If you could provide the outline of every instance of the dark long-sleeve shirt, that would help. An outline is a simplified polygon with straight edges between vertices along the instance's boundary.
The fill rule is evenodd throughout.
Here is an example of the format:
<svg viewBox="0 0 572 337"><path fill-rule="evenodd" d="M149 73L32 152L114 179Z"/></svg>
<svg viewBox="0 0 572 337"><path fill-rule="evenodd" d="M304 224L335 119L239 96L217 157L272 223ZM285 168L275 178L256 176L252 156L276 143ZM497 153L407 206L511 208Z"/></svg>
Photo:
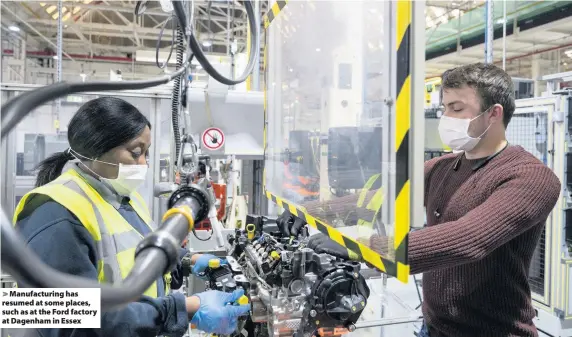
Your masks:
<svg viewBox="0 0 572 337"><path fill-rule="evenodd" d="M423 273L423 290L424 296L423 313L432 337L447 336L538 336L532 320L535 314L532 304L528 275L532 257L548 217L560 195L561 183L550 169L520 146L509 146L489 161L465 159L464 154L452 154L430 160L425 165L425 202L428 227L409 234L409 261L412 273Z"/></svg>
<svg viewBox="0 0 572 337"><path fill-rule="evenodd" d="M546 220L560 196L561 183L552 171L535 157L519 146L509 146L490 160L483 159L469 160L462 154L450 154L425 162L425 188L424 205L426 209L427 228L409 233L408 254L411 274L423 273L423 292L424 296L423 313L429 327L431 337L486 336L499 337L520 336L539 336L532 321L535 314L532 304L528 275L532 257L545 225ZM353 212L358 198L357 194L325 202L321 201L304 204L309 213L329 222L337 218L344 219ZM388 250L388 238L380 235L372 235L369 246L391 259L393 252ZM374 194L376 190L367 192L367 199Z"/></svg>
<svg viewBox="0 0 572 337"><path fill-rule="evenodd" d="M71 212L61 205L53 201L48 201L40 206L27 217L19 220L16 229L28 245L45 263L62 272L90 278L97 280L96 255L96 249L95 242L87 230ZM179 293L175 293L165 296L164 291L164 282L162 278L158 280L159 295L156 299L144 296L137 302L131 303L121 310L103 313L101 317L101 330L79 330L75 332L74 337L101 336L122 336L153 337L160 335L182 336L188 329L189 320L185 304L185 296ZM128 199L118 197L117 202L104 198L112 203L127 222L143 235L149 234L149 228L128 203ZM41 329L38 334L45 337L69 336L73 330ZM179 265L171 274L173 278L171 286L177 289L182 283L182 272ZM181 249L181 258L186 251Z"/></svg>

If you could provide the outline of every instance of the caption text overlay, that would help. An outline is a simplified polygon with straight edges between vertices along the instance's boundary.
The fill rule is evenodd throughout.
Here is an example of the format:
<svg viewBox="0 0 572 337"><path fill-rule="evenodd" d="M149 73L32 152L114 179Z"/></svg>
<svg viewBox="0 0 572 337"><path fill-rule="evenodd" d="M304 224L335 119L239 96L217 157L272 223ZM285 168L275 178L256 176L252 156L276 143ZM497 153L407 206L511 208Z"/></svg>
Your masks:
<svg viewBox="0 0 572 337"><path fill-rule="evenodd" d="M1 314L0 327L6 328L100 328L100 288L80 288L66 289L44 288L4 288L0 290L2 296L0 310Z"/></svg>

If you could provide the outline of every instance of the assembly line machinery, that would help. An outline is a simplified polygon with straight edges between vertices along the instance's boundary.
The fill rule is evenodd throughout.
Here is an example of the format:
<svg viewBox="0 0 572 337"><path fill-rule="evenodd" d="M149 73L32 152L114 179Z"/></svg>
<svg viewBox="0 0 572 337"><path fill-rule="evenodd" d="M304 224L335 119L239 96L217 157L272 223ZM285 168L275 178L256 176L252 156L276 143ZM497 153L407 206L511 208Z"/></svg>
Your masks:
<svg viewBox="0 0 572 337"><path fill-rule="evenodd" d="M411 1L349 4L338 2L271 2L269 12L259 21L251 1L242 1L248 17L250 50L245 71L237 78L223 76L220 65L212 64L201 49L190 22L193 1L162 1L163 10L171 11L177 20L175 54L177 64L174 72L156 79L141 81L59 83L39 88L28 88L2 106L2 149L7 150L11 132L25 116L41 105L59 98L83 93L100 94L106 91L133 90L120 95L137 97L137 91L173 81L170 115L172 146L167 157L155 156L156 172L146 187L147 200L152 199L154 216L161 221L160 229L143 240L137 249L134 268L122 284L108 285L61 273L47 266L22 243L2 210L2 266L17 282L35 287L72 288L101 287L102 310L111 310L137 298L156 278L176 262L176 248L188 238L193 253L210 250L231 260L230 269L212 265L206 286L224 291L242 286L250 297L253 312L241 328L251 323L249 335L339 335L358 329L369 329L386 325L419 321L419 315L406 312L402 318L388 315L389 311L397 312L398 306L383 291L390 275L403 282L409 281L406 246L410 224L422 224L422 203L423 119L413 111L423 109L423 91L417 89L423 81L423 65L424 3ZM264 121L261 125L265 164L260 191L273 203L270 213L252 214L243 220L219 221L210 160L221 153L210 151L197 139L197 127L215 127L213 118L204 126L197 121L192 96L198 92L190 87L189 68L191 60L196 59L212 79L228 87L245 81L257 65L261 25L265 30L264 79ZM302 206L285 190L283 153L287 152L289 135L308 130L319 136L311 172L315 177L315 201L320 202L347 197L357 197L362 184L378 176L384 187L385 206L376 215L369 233L378 230L394 239L392 252L384 257L375 252L362 240L363 232L338 214L321 218L315 209ZM297 238L282 238L268 220L266 226L256 226L257 220L277 215L278 209L284 208L310 225L310 234L319 231L355 249L365 263L345 261L326 254L317 254L305 246L309 232ZM4 178L9 164L18 172L30 175L28 166L38 161L25 148L22 158L13 158L3 164ZM35 137L29 141L32 148L43 153L58 148L59 137ZM208 87L204 92L205 110L211 118L211 99L236 95L227 87L217 93ZM209 218L213 234L209 240L198 240L194 227ZM167 202L165 215L152 196L160 196ZM14 206L17 191L14 185L8 197L10 207ZM367 28L367 22L378 22L380 29L372 33ZM195 280L189 277L186 292L196 291ZM135 11L138 15L145 10L145 1L138 1ZM353 167L337 155L358 159ZM4 187L2 192L5 197L10 187ZM308 71L313 64L315 73L311 75Z"/></svg>
<svg viewBox="0 0 572 337"><path fill-rule="evenodd" d="M236 334L258 335L351 334L394 335L412 332L391 330L397 324L419 322L418 302L406 303L387 287L411 280L403 248L409 228L424 226L422 160L445 152L435 132L439 110L414 113L424 109L424 15L423 1L375 2L271 1L268 14L259 21L250 1L242 2L249 15L251 50L246 71L237 79L224 77L224 66L210 63L200 49L185 13L193 2L174 1L172 10L180 22L174 54L178 62L176 72L156 80L85 83L58 83L47 87L2 85L2 100L12 99L2 107L2 163L2 259L3 270L20 282L39 287L102 287L102 308L108 310L134 299L175 260L171 253L185 238L192 253L211 253L229 258L229 267L209 269L206 283L189 276L183 291L189 294L207 289L230 290L240 286L246 289L253 309ZM153 174L142 189L157 223L168 213L160 230L143 241L136 257L137 266L123 285L113 287L59 273L47 267L21 243L7 219L19 197L33 188L33 166L42 156L65 147L64 133L37 133L32 128L53 124L49 118L32 110L59 97L75 97L61 102L60 117L73 114L79 95L85 99L109 93L133 102L155 124L152 157ZM572 72L543 77L549 86L543 97L518 99L515 113L506 133L510 143L522 146L551 168L563 183L563 194L549 219L532 261L529 279L537 314L535 323L546 336L572 336L572 158L569 147L572 121L572 91L557 84L572 80ZM251 191L270 200L267 211L258 198L251 198L251 214L219 219L216 208L214 161L227 157L259 160ZM304 248L308 235L318 231L355 248L368 265L341 260ZM310 231L294 239L281 237L272 221L284 208L309 223ZM258 69L259 27L265 35L262 92L229 90L229 86L245 80L253 68ZM368 206L361 197L369 189L381 193L384 203L369 220L370 228L355 225L354 209ZM218 127L228 135L225 147L214 152L200 144L200 135L208 127ZM194 88L188 78L189 59L195 58L211 76L207 89ZM362 238L378 232L393 238L391 251L383 257L371 250ZM193 233L194 224L209 218L213 234L207 241ZM29 120L17 125L30 112L39 118L36 125ZM175 80L173 88L150 88ZM137 12L144 11L144 1L138 1ZM155 266L142 271L144 264Z"/></svg>

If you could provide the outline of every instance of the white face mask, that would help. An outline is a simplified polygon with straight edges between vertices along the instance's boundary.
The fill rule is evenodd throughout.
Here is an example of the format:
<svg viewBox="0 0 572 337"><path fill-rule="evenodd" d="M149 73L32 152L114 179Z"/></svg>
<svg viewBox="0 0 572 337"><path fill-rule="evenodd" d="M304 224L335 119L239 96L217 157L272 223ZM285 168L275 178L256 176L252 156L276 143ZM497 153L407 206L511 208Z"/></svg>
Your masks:
<svg viewBox="0 0 572 337"><path fill-rule="evenodd" d="M445 116L446 115L441 116L439 126L438 128L441 139L443 143L455 151L472 151L488 130L492 124L488 126L486 130L477 138L469 136L468 132L470 124L472 121L484 115L489 109L473 119L464 119Z"/></svg>
<svg viewBox="0 0 572 337"><path fill-rule="evenodd" d="M119 167L117 178L113 179L105 178L98 175L85 165L82 165L99 177L102 182L111 186L120 196L128 196L135 191L145 182L148 166L146 165L133 165L115 164L88 158L81 155L70 149L70 153L76 157L78 156L87 159Z"/></svg>
<svg viewBox="0 0 572 337"><path fill-rule="evenodd" d="M119 164L118 176L114 179L110 179L101 177L100 180L104 182L109 184L119 195L128 196L135 191L145 182L147 173L148 167L147 165L129 165ZM109 163L107 164L113 165L117 165Z"/></svg>

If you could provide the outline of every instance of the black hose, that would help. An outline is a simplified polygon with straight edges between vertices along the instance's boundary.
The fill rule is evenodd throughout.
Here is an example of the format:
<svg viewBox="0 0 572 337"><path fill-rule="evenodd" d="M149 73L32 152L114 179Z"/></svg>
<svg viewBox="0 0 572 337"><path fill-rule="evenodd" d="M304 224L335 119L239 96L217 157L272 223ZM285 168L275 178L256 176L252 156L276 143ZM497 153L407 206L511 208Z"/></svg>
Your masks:
<svg viewBox="0 0 572 337"><path fill-rule="evenodd" d="M148 80L118 81L114 82L75 82L77 83L62 82L39 88L22 94L12 99L2 106L0 120L1 124L0 135L2 139L27 115L41 105L60 97L77 93L95 91L109 91L130 90L143 89L156 86L167 83L183 74L186 69L186 65L171 74ZM185 62L189 65L190 61Z"/></svg>
<svg viewBox="0 0 572 337"><path fill-rule="evenodd" d="M52 288L101 288L101 311L106 311L139 299L144 292L163 272L168 263L167 256L162 249L150 247L136 258L135 265L141 264L148 266L146 270L131 278L128 286L104 284L99 284L98 281L60 272L43 263L37 255L28 248L11 227L8 220L3 214L1 222L1 230L0 234L1 240L1 261L3 270L9 273L19 283L27 287Z"/></svg>
<svg viewBox="0 0 572 337"><path fill-rule="evenodd" d="M149 287L161 275L172 270L172 266L178 263L178 249L190 230L194 228L185 215L176 213L164 221L158 230L147 236L138 246L135 253L135 262L133 268L121 283L111 284L100 283L96 280L60 272L44 263L19 237L11 225L4 212L0 212L0 257L3 270L9 273L20 284L26 287L47 288L101 288L101 310L105 312L122 306L130 302L138 300ZM186 206L191 212L191 217L197 222L203 221L210 206L206 192L196 186L191 186L179 191L178 198L172 207Z"/></svg>
<svg viewBox="0 0 572 337"><path fill-rule="evenodd" d="M172 20L173 16L170 16L163 24L160 31L157 41L156 46L156 64L160 69L164 69L170 60L174 48L175 38L175 33L176 29L175 27L175 23L173 22L171 45L168 57L167 58L163 64L159 64L159 58L160 46L161 44L164 31L168 22Z"/></svg>
<svg viewBox="0 0 572 337"><path fill-rule="evenodd" d="M230 79L220 74L207 59L199 43L192 32L187 37L189 42L189 46L198 61L206 72L212 77L219 82L228 85L233 85L241 83L245 81L251 73L254 68L255 64L260 52L260 28L257 22L257 16L254 12L251 0L242 1L247 14L250 30L251 45L250 48L250 55L248 63L242 75L237 79ZM175 14L184 33L189 32L187 18L182 1L172 1Z"/></svg>
<svg viewBox="0 0 572 337"><path fill-rule="evenodd" d="M181 83L182 80L181 77L177 77L174 81L172 96L172 102L171 106L172 118L173 135L175 143L175 165L178 165L177 160L181 147L181 138L179 124L179 109L180 105ZM180 24L177 24L176 35L176 70L179 70L183 65L183 58L185 49L184 40L184 33Z"/></svg>

